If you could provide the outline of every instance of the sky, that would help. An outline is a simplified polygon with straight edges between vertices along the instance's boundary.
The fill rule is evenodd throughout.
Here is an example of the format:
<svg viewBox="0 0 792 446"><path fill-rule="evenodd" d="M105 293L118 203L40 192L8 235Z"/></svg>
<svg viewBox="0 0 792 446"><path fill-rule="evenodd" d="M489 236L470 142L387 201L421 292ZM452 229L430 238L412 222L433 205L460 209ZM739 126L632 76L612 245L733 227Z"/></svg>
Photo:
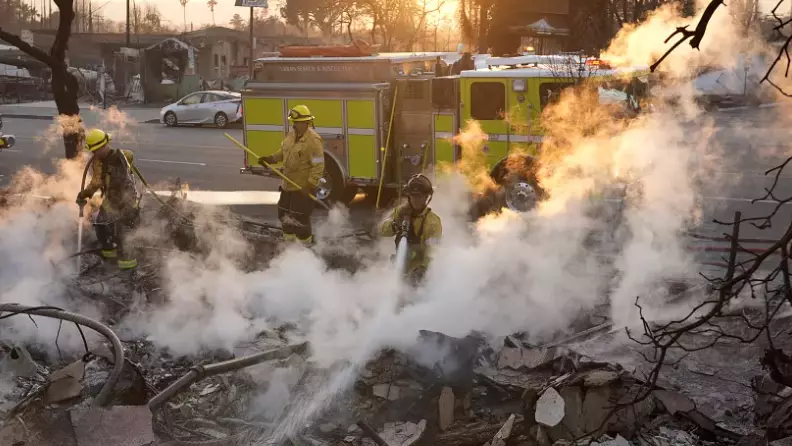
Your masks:
<svg viewBox="0 0 792 446"><path fill-rule="evenodd" d="M217 0L218 4L215 8L215 23L219 26L228 26L230 20L234 14L239 14L246 19L249 15L249 8L234 6L236 0ZM212 22L212 15L205 0L189 0L186 7L188 28L191 21L196 28L202 24ZM166 19L175 26L183 27L183 13L179 0L156 0L149 3L156 3ZM103 5L107 3L101 10L102 14L111 19L119 21L125 21L125 0L93 0L94 5ZM776 4L778 0L759 0L762 12L769 12ZM270 0L270 14L279 15L277 1ZM788 12L792 6L787 6L783 12Z"/></svg>

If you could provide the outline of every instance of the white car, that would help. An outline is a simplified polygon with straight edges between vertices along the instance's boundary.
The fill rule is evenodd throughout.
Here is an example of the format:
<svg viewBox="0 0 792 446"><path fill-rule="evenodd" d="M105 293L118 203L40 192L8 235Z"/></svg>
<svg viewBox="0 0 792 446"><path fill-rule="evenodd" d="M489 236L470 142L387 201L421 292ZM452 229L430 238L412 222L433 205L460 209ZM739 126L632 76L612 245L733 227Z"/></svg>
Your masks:
<svg viewBox="0 0 792 446"><path fill-rule="evenodd" d="M160 112L160 122L170 127L174 127L183 124L197 125L204 124L213 124L220 128L224 128L230 123L238 121L242 118L241 93L222 91L202 91L189 94L178 101L162 108Z"/></svg>

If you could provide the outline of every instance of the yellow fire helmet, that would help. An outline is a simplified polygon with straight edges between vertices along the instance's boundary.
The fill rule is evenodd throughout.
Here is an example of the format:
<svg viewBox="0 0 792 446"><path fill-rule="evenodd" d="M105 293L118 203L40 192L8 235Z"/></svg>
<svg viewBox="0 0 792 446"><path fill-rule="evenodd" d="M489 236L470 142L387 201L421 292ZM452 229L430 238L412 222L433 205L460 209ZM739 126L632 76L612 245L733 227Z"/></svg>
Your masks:
<svg viewBox="0 0 792 446"><path fill-rule="evenodd" d="M309 108L305 105L297 105L289 111L288 117L289 121L294 122L301 122L310 121L314 120L314 116L311 115Z"/></svg>
<svg viewBox="0 0 792 446"><path fill-rule="evenodd" d="M107 133L100 129L94 129L90 130L85 137L85 141L84 150L91 152L95 152L109 143L111 139L111 135Z"/></svg>

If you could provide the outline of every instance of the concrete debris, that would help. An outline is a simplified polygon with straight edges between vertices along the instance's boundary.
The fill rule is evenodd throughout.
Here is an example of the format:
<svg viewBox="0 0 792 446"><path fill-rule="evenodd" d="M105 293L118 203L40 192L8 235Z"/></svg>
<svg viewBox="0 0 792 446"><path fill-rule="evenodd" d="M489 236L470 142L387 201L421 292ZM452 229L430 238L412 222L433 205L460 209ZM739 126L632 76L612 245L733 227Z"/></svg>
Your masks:
<svg viewBox="0 0 792 446"><path fill-rule="evenodd" d="M583 382L584 386L589 388L596 387L600 387L608 385L616 381L619 377L619 373L615 371L611 370L594 370L584 376Z"/></svg>
<svg viewBox="0 0 792 446"><path fill-rule="evenodd" d="M676 392L664 390L653 390L653 396L658 399L668 413L672 415L676 414L677 412L686 413L693 411L696 407L695 403L689 398Z"/></svg>
<svg viewBox="0 0 792 446"><path fill-rule="evenodd" d="M501 369L506 368L517 370L524 368L529 370L546 365L550 363L557 358L568 352L558 348L525 349L518 346L516 347L507 347L502 349L498 356L497 367Z"/></svg>
<svg viewBox="0 0 792 446"><path fill-rule="evenodd" d="M454 394L452 389L448 387L444 387L441 392L438 402L438 414L439 428L442 432L446 430L452 425L454 421L455 399Z"/></svg>
<svg viewBox="0 0 792 446"><path fill-rule="evenodd" d="M658 446L696 446L698 442L696 438L691 434L683 430L671 429L661 425L658 430L650 435L651 444Z"/></svg>
<svg viewBox="0 0 792 446"><path fill-rule="evenodd" d="M768 444L768 446L792 446L792 437L788 437L783 439L773 441Z"/></svg>
<svg viewBox="0 0 792 446"><path fill-rule="evenodd" d="M320 431L323 433L329 433L334 431L338 429L338 426L332 423L324 423L319 426Z"/></svg>
<svg viewBox="0 0 792 446"><path fill-rule="evenodd" d="M550 427L558 425L564 417L565 413L565 401L561 396L554 388L550 387L539 397L536 404L535 421L543 425Z"/></svg>
<svg viewBox="0 0 792 446"><path fill-rule="evenodd" d="M47 404L57 403L79 397L83 389L82 381L85 375L86 364L82 360L78 360L67 366L51 374L49 378L49 385L45 396L45 400Z"/></svg>
<svg viewBox="0 0 792 446"><path fill-rule="evenodd" d="M15 377L21 377L32 378L36 376L38 372L38 368L37 364L32 358L27 349L23 346L15 346L6 351L0 348L0 375L4 375L9 374Z"/></svg>
<svg viewBox="0 0 792 446"><path fill-rule="evenodd" d="M518 335L506 337L500 350L476 334L459 339L436 332L421 331L415 348L403 351L385 350L360 367L354 384L334 398L333 403L292 436L294 445L361 445L506 446L728 446L755 446L779 443L792 433L792 390L759 377L757 391L768 395L756 398L756 416L768 429L757 438L719 423L701 413L696 400L676 388L658 384L647 396L645 384L617 364L598 362L565 346L532 347ZM107 379L112 368L110 351L83 359L67 358L72 363L51 373L33 346L16 357L25 366L12 382L18 402L30 393L35 404L21 408L13 423L0 424L0 443L25 441L27 430L39 432L38 419L57 424L57 417L45 418L41 414L67 413L66 430L75 440L68 445L140 445L176 439L183 442L226 441L229 445L253 431L266 439L294 408L310 402L337 374L337 368L318 368L299 354L203 379L167 401L153 415L146 405L151 397L200 364L214 363L286 345L293 329L288 327L266 332L230 351L207 352L202 358L176 357L156 350L147 339L124 343L126 361L110 409L89 409L92 400ZM39 393L31 376L48 376L48 383ZM0 365L8 369L7 348ZM92 344L91 350L101 351L101 345ZM69 403L71 411L59 405Z"/></svg>
<svg viewBox="0 0 792 446"><path fill-rule="evenodd" d="M516 417L513 413L500 430L496 434L492 440L489 444L489 446L506 446L506 441L510 438L514 425Z"/></svg>
<svg viewBox="0 0 792 446"><path fill-rule="evenodd" d="M379 433L382 439L390 446L410 446L418 442L422 437L426 429L427 423L425 419L417 423L408 422L400 423L385 423L383 430Z"/></svg>
<svg viewBox="0 0 792 446"><path fill-rule="evenodd" d="M590 446L631 446L631 444L625 439L618 434L615 439L608 439L604 440L600 439L600 441L594 441L590 443Z"/></svg>
<svg viewBox="0 0 792 446"><path fill-rule="evenodd" d="M391 384L379 384L372 387L372 392L374 396L392 401L399 399L400 391L399 386Z"/></svg>
<svg viewBox="0 0 792 446"><path fill-rule="evenodd" d="M100 408L90 408L87 413L72 421L76 438L79 446L139 446L148 445L157 440L153 431L152 416L151 411L145 406L115 406L108 409Z"/></svg>

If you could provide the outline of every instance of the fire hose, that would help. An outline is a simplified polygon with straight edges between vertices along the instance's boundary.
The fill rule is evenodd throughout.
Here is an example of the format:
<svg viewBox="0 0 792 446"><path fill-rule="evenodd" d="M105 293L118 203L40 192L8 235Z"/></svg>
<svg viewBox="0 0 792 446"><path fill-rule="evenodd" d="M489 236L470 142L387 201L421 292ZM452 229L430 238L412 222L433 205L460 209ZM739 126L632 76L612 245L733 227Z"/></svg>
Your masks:
<svg viewBox="0 0 792 446"><path fill-rule="evenodd" d="M123 347L119 338L109 327L97 321L78 314L56 309L25 306L17 304L0 304L0 312L20 313L37 315L72 322L92 329L105 337L111 343L114 356L114 361L113 368L107 380L99 393L95 399L94 404L104 407L110 404L115 387L119 380L123 370L124 360L124 356Z"/></svg>
<svg viewBox="0 0 792 446"><path fill-rule="evenodd" d="M235 359L208 365L197 365L191 368L189 372L152 398L149 402L148 406L153 412L165 402L190 385L202 379L212 376L248 367L266 361L276 359L284 359L295 353L302 354L307 350L308 345L307 341L302 343L294 345L290 345Z"/></svg>
<svg viewBox="0 0 792 446"><path fill-rule="evenodd" d="M296 183L270 164L265 161L261 160L260 161L263 165L271 170L279 176L285 181L295 187L301 190L301 187ZM226 137L241 149L245 150L249 154L257 158L258 158L258 155L243 144L231 136L227 133L223 133ZM312 194L307 194L311 199L322 206L327 210L329 210L329 207L315 196Z"/></svg>

